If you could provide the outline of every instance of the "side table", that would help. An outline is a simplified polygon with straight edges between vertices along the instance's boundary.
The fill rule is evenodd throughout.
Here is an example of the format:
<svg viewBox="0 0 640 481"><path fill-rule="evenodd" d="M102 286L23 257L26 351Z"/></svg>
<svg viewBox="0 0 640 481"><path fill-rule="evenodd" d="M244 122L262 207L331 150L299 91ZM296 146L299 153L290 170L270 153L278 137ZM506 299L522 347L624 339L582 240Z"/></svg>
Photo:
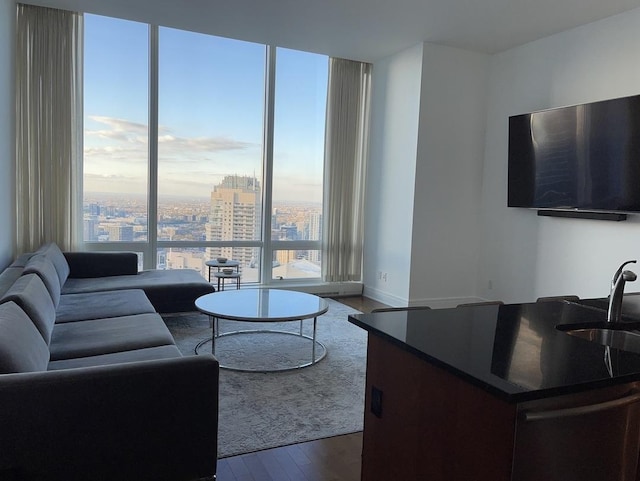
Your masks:
<svg viewBox="0 0 640 481"><path fill-rule="evenodd" d="M221 272L221 269L226 268L235 268L237 273L239 273L239 266L240 262L235 260L228 260L223 263L219 262L215 259L204 262L208 268L208 272L209 282L211 282L211 269L216 267L218 272Z"/></svg>
<svg viewBox="0 0 640 481"><path fill-rule="evenodd" d="M214 272L214 276L217 280L217 287L218 291L224 291L226 279L235 279L236 285L236 289L240 289L240 278L241 276L239 272L228 273L228 274L221 271L217 272Z"/></svg>

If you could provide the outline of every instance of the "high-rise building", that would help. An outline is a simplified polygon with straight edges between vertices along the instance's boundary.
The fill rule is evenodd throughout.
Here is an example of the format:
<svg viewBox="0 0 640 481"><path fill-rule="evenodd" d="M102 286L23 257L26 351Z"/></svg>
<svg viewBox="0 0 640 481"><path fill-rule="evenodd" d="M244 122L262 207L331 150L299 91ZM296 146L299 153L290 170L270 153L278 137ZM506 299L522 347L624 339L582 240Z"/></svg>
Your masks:
<svg viewBox="0 0 640 481"><path fill-rule="evenodd" d="M98 240L97 232L98 222L96 218L92 216L92 217L84 219L83 224L83 235L84 240L92 242Z"/></svg>
<svg viewBox="0 0 640 481"><path fill-rule="evenodd" d="M322 226L323 218L321 213L317 212L311 212L309 215L309 240L320 240L322 237Z"/></svg>
<svg viewBox="0 0 640 481"><path fill-rule="evenodd" d="M166 269L167 267L167 254L165 250L160 248L157 252L156 267L158 269Z"/></svg>
<svg viewBox="0 0 640 481"><path fill-rule="evenodd" d="M296 251L292 250L275 250L275 255L277 263L276 265L281 266L286 266L290 263L296 260Z"/></svg>
<svg viewBox="0 0 640 481"><path fill-rule="evenodd" d="M107 228L108 235L111 242L115 241L119 241L132 242L134 239L134 235L133 226L121 225L108 225Z"/></svg>
<svg viewBox="0 0 640 481"><path fill-rule="evenodd" d="M309 240L318 240L322 239L322 231L323 217L321 213L317 212L311 212L309 218ZM319 263L321 260L321 251L317 250L309 251L308 259L313 262Z"/></svg>
<svg viewBox="0 0 640 481"><path fill-rule="evenodd" d="M259 182L255 177L247 176L228 175L216 186L211 194L211 209L206 231L206 237L208 241L243 241L260 239L261 201L261 191ZM255 265L258 261L258 248L234 247L213 247L207 249L207 256L209 260L220 256L239 261L241 266Z"/></svg>
<svg viewBox="0 0 640 481"><path fill-rule="evenodd" d="M298 236L298 231L297 226L293 225L281 225L279 231L279 235L278 240L297 240Z"/></svg>

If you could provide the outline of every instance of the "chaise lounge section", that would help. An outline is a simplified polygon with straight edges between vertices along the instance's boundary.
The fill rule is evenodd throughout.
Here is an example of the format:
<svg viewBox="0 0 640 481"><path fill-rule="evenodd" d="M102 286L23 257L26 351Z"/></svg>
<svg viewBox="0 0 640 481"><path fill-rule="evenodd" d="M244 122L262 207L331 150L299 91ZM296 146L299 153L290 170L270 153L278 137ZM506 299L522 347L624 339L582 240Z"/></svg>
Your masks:
<svg viewBox="0 0 640 481"><path fill-rule="evenodd" d="M112 260L95 260L102 257L63 254L55 244L48 244L32 254L20 257L0 275L0 480L172 480L212 479L216 471L217 437L218 361L211 355L182 357L146 289L159 295L165 289L181 292L176 301L176 310L186 310L201 292L213 292L204 279L186 279L185 284L171 284L178 277L136 279L136 274L130 272L132 256L104 254ZM89 281L68 284L75 272L82 276L74 279ZM164 299L157 305L164 309L172 309ZM104 277L81 277L101 272Z"/></svg>

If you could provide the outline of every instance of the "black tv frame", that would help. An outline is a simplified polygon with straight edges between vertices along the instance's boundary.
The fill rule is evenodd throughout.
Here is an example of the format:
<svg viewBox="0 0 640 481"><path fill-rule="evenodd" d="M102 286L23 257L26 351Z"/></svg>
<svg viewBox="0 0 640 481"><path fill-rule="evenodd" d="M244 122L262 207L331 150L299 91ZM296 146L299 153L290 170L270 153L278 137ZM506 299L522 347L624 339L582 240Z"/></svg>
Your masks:
<svg viewBox="0 0 640 481"><path fill-rule="evenodd" d="M536 111L509 117L508 206L540 210L540 216L579 218L618 221L626 220L628 214L640 214L640 95L626 97ZM539 133L534 136L535 119L543 120L542 134L555 143L559 137L561 144L544 142L538 145ZM565 159L565 176L557 186L548 181L558 182L556 159ZM589 190L583 190L585 179L588 183ZM584 151L588 152L588 156L581 155ZM638 188L634 184L636 177Z"/></svg>

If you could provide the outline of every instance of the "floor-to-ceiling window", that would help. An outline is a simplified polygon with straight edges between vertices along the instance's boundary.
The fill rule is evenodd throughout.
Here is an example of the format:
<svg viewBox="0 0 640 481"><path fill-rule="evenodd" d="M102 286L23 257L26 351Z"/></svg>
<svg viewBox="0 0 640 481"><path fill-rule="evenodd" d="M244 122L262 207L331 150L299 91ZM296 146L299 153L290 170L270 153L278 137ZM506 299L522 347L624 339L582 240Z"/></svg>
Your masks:
<svg viewBox="0 0 640 481"><path fill-rule="evenodd" d="M108 242L115 249L130 249L140 253L141 263L146 250L142 245L148 243L148 218L151 207L148 203L149 151L148 107L149 103L149 33L147 25L118 19L116 31L112 19L88 15L85 19L86 34L84 44L84 150L83 173L83 238L87 244Z"/></svg>
<svg viewBox="0 0 640 481"><path fill-rule="evenodd" d="M167 28L159 28L158 161L158 210L157 214L158 266L170 268L190 268L203 271L205 260L223 256L241 262L245 282L259 282L262 229L263 134L266 46ZM176 241L195 244L177 247ZM205 248L203 241L210 243Z"/></svg>
<svg viewBox="0 0 640 481"><path fill-rule="evenodd" d="M271 239L273 261L272 279L301 278L321 278L321 257L323 180L325 120L327 88L327 58L278 47L276 59L273 176L273 205Z"/></svg>
<svg viewBox="0 0 640 481"><path fill-rule="evenodd" d="M197 270L207 277L206 261L221 256L240 260L243 282L271 282L278 279L320 279L321 261L324 137L328 57L262 45L99 16L85 15L85 39L84 240L88 250L136 250L147 268L185 268Z"/></svg>

